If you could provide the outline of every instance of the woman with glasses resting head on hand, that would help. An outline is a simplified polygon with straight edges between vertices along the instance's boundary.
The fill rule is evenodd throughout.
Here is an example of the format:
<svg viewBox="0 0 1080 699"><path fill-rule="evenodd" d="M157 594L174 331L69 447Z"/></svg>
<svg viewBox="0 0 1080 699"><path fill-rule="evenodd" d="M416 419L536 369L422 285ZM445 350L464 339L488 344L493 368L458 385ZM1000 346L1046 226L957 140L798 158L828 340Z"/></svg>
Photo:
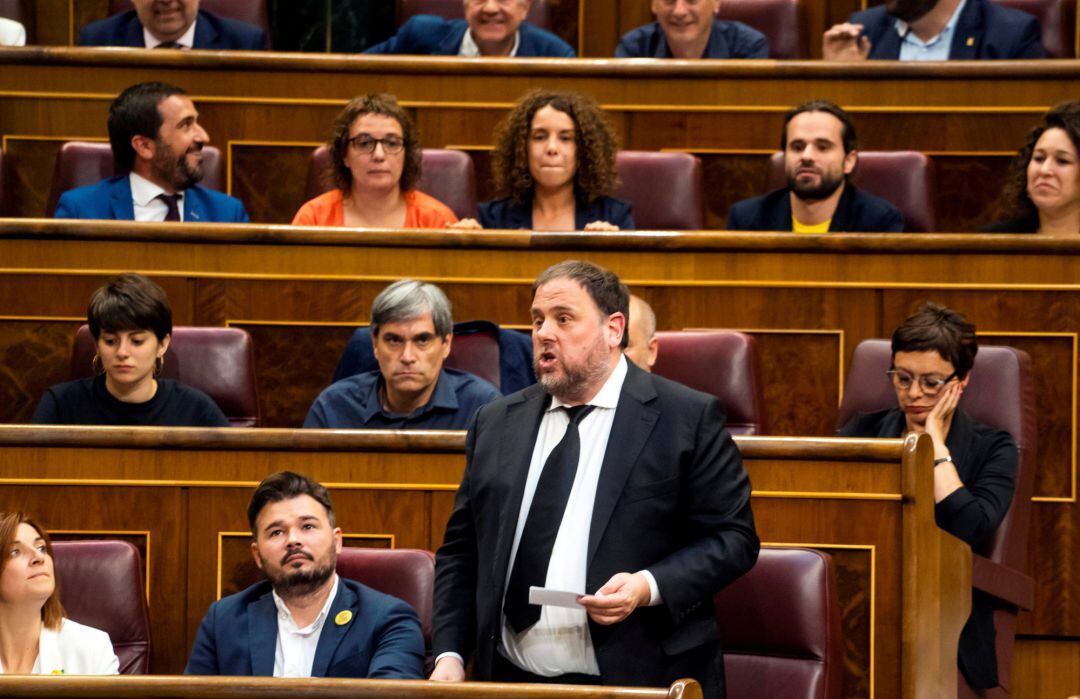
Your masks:
<svg viewBox="0 0 1080 699"><path fill-rule="evenodd" d="M977 552L984 553L1013 498L1019 450L1009 433L977 423L956 406L969 381L977 350L975 328L962 314L941 305L926 303L895 330L892 337L892 366L888 374L897 395L898 407L855 417L839 431L839 436L895 438L910 433L927 434L933 441L935 517L938 526L969 544ZM973 688L997 686L997 677L992 610L989 600L974 590L971 616L960 635L959 666Z"/></svg>
<svg viewBox="0 0 1080 699"><path fill-rule="evenodd" d="M1003 196L1011 208L1011 220L998 223L984 229L989 232L1036 233L1052 236L1077 236L1080 232L1080 122L1080 101L1070 101L1054 107L1030 133L1026 144L1015 157L1010 166L1008 183Z"/></svg>
<svg viewBox="0 0 1080 699"><path fill-rule="evenodd" d="M0 548L4 555L0 561L0 674L71 675L106 675L118 673L119 663L107 633L78 623L66 618L55 577L52 547L46 531L21 512L8 513L0 512Z"/></svg>
<svg viewBox="0 0 1080 699"><path fill-rule="evenodd" d="M493 163L493 173L497 190L507 197L479 205L479 221L466 219L452 227L567 231L571 230L602 231L632 230L634 226L629 203L609 197L618 184L615 161L617 146L614 131L601 110L590 97L579 93L536 90L525 95L498 128Z"/></svg>
<svg viewBox="0 0 1080 699"><path fill-rule="evenodd" d="M86 318L98 350L92 361L95 376L49 387L37 406L32 421L41 424L123 425L229 427L229 422L215 402L203 392L173 380L158 378L171 339L172 315L164 290L147 277L132 273L115 278L92 293Z"/></svg>
<svg viewBox="0 0 1080 699"><path fill-rule="evenodd" d="M304 204L293 219L293 225L399 228L442 228L457 221L456 215L445 204L415 189L420 182L422 151L417 130L406 112L391 94L374 94L354 98L335 120L332 137L328 145L331 161L329 176L334 188Z"/></svg>

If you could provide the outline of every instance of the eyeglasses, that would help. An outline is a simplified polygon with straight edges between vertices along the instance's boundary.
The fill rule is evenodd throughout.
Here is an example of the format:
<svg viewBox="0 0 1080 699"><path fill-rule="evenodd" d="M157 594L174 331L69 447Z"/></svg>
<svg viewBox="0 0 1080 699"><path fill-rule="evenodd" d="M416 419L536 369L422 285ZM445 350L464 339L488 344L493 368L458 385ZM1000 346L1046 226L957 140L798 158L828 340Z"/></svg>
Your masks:
<svg viewBox="0 0 1080 699"><path fill-rule="evenodd" d="M927 395L936 395L952 380L957 377L956 371L943 379L933 375L920 375L916 377L905 371L892 369L886 372L895 387L900 390L909 390L913 383L917 381L923 393Z"/></svg>
<svg viewBox="0 0 1080 699"><path fill-rule="evenodd" d="M359 153L368 154L373 153L377 145L381 144L385 153L390 154L396 154L401 152L405 146L405 142L403 138L393 135L379 139L371 137L365 134L361 134L357 136L347 140L348 144Z"/></svg>

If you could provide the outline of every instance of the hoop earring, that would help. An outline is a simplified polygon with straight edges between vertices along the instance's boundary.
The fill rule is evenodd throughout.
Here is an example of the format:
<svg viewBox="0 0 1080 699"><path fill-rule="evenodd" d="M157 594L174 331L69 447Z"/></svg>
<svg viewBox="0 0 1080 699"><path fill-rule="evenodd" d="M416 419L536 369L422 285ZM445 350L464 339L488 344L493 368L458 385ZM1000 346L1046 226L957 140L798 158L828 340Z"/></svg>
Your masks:
<svg viewBox="0 0 1080 699"><path fill-rule="evenodd" d="M91 364L92 370L95 375L99 375L104 373L104 368L103 363L99 354L95 353L96 354L92 357Z"/></svg>
<svg viewBox="0 0 1080 699"><path fill-rule="evenodd" d="M159 356L155 358L154 368L154 372L153 374L155 378L159 377L163 369L164 361L163 356Z"/></svg>

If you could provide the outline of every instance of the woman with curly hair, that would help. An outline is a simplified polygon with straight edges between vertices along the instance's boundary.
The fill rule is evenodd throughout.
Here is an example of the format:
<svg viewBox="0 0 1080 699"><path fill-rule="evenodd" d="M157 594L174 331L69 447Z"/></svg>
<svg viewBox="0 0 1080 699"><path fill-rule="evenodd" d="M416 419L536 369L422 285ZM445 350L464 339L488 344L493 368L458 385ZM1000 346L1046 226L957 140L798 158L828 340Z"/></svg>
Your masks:
<svg viewBox="0 0 1080 699"><path fill-rule="evenodd" d="M467 219L454 226L464 228L609 231L634 229L630 204L608 196L618 184L615 163L617 144L613 129L596 103L589 97L579 93L536 90L525 95L498 128L493 164L496 187L504 198L480 204L478 221Z"/></svg>
<svg viewBox="0 0 1080 699"><path fill-rule="evenodd" d="M1051 109L1030 133L1026 144L1013 159L1004 196L1011 207L1012 219L983 229L992 232L1037 233L1054 236L1066 236L1080 234L1080 111L1080 101L1069 101Z"/></svg>
<svg viewBox="0 0 1080 699"><path fill-rule="evenodd" d="M457 221L456 215L445 204L416 189L421 176L421 147L416 127L392 94L372 94L354 98L336 118L329 147L332 164L329 174L334 188L304 204L293 219L293 225L401 228L442 228Z"/></svg>

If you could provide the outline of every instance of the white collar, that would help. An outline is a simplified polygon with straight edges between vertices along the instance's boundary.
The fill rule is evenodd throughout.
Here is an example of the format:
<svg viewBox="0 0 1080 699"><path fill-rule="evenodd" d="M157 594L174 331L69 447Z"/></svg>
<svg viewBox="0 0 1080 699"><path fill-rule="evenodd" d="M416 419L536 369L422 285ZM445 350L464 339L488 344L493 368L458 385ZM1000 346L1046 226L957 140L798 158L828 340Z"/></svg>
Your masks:
<svg viewBox="0 0 1080 699"><path fill-rule="evenodd" d="M327 599L321 611L310 625L304 628L297 627L295 620L287 605L281 597L277 594L276 590L272 590L272 596L278 612L279 620L286 619L288 623L297 633L308 635L320 629L337 595L339 580L338 576L334 572L334 581Z"/></svg>
<svg viewBox="0 0 1080 699"><path fill-rule="evenodd" d="M942 36L950 33L955 27L967 0L962 0L948 21L939 34L924 43L918 36L911 33L910 25L902 20L896 18L894 26L902 41L911 41L923 46L930 46L939 40Z"/></svg>
<svg viewBox="0 0 1080 699"><path fill-rule="evenodd" d="M458 55L464 57L479 57L481 54L478 46L471 35L471 29L468 29L465 33L459 50ZM513 45L509 57L516 57L520 43L520 29L515 34Z"/></svg>
<svg viewBox="0 0 1080 699"><path fill-rule="evenodd" d="M179 44L182 49L193 49L195 30L198 20L198 16L196 19L189 27L185 33L175 40L175 43ZM163 42L152 34L143 26L144 44L146 48L155 48Z"/></svg>
<svg viewBox="0 0 1080 699"><path fill-rule="evenodd" d="M130 172L130 181L132 193L132 201L137 206L145 207L156 198L160 195L166 193L164 189L138 174ZM182 206L182 198L184 193L182 190L175 192L181 197L179 206Z"/></svg>
<svg viewBox="0 0 1080 699"><path fill-rule="evenodd" d="M618 361L602 388L597 393L587 404L601 408L616 409L627 372L626 357L620 353ZM567 403L561 401L558 397L552 396L551 404L547 410L549 412L559 408L568 407Z"/></svg>

